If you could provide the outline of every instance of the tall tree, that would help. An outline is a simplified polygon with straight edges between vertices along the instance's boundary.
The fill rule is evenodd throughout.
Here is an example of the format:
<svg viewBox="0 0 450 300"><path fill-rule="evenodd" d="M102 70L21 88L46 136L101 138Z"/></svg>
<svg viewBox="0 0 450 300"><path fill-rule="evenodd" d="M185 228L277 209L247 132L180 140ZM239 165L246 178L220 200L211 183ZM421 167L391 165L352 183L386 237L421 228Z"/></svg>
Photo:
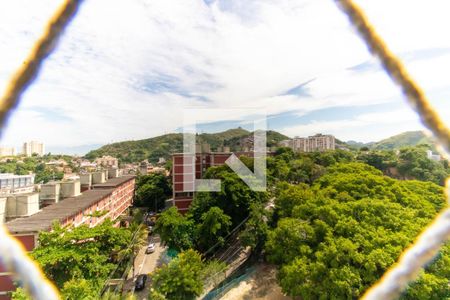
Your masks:
<svg viewBox="0 0 450 300"><path fill-rule="evenodd" d="M149 207L149 209L156 210L164 208L165 204L165 200L169 198L172 194L172 190L169 182L166 176L162 174L150 174L148 175L143 175L138 177L136 183L136 190L135 205L143 207Z"/></svg>
<svg viewBox="0 0 450 300"><path fill-rule="evenodd" d="M229 233L229 229L231 225L231 217L225 214L220 208L216 207L211 207L207 212L202 215L201 219L201 223L197 226L196 230L197 242L197 246L199 250L204 251L216 244L222 246L224 242L224 237Z"/></svg>
<svg viewBox="0 0 450 300"><path fill-rule="evenodd" d="M179 213L176 207L172 207L162 213L158 219L155 226L154 231L159 234L162 241L171 248L178 250L190 249L193 245L194 225L192 221L187 219L187 218Z"/></svg>
<svg viewBox="0 0 450 300"><path fill-rule="evenodd" d="M167 265L157 270L153 276L153 287L159 298L165 297L165 299L184 300L196 299L196 297L200 295L203 290L202 271L204 267L200 254L193 250L188 250L181 253Z"/></svg>

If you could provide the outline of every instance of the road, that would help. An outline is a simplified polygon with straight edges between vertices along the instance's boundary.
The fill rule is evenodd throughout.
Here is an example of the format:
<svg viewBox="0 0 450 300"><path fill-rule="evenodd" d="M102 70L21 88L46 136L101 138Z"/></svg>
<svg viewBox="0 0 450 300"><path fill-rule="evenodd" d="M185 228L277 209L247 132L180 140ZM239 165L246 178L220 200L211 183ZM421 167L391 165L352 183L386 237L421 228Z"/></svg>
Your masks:
<svg viewBox="0 0 450 300"><path fill-rule="evenodd" d="M155 244L155 252L150 254L145 253L147 246L141 248L135 260L135 271L136 273L134 279L130 277L126 285L125 290L129 290L134 291L134 281L139 274L149 274L153 272L156 268L162 264L162 260L161 260L163 252L166 250L166 247L161 246L159 236L156 235L152 237ZM135 295L137 300L148 299L149 290L151 283L151 274L148 278L146 285L144 289L140 291L135 291L134 295Z"/></svg>

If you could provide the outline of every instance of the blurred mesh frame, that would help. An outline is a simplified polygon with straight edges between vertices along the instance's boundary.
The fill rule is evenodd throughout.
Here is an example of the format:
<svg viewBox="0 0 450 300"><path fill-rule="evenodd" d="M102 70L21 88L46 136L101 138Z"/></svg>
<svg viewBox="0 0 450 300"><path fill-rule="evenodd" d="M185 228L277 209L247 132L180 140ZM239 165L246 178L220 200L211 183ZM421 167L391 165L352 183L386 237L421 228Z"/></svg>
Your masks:
<svg viewBox="0 0 450 300"><path fill-rule="evenodd" d="M351 0L334 0L340 9L348 16L349 20L366 44L370 52L379 59L384 69L394 82L399 86L406 97L411 108L417 112L424 126L430 130L437 140L442 154L448 158L450 151L450 131L434 110L422 91L409 75L407 71L398 59L387 47L364 15L362 10ZM367 291L363 299L396 299L406 287L409 282L415 280L420 269L436 255L443 243L450 238L450 209L446 208L435 219L432 224L425 229L411 246L402 253L400 260L389 269L378 282ZM66 0L50 20L42 37L37 41L25 63L19 68L10 81L0 103L0 133L2 133L9 115L18 104L23 93L36 77L42 64L54 49L56 43L75 14L83 0ZM26 252L19 242L9 235L3 224L0 228L0 260L5 266L7 270L19 276L25 284L29 293L36 299L59 299L56 289L45 277L39 266L31 261ZM450 180L447 178L446 187L448 203L450 198Z"/></svg>

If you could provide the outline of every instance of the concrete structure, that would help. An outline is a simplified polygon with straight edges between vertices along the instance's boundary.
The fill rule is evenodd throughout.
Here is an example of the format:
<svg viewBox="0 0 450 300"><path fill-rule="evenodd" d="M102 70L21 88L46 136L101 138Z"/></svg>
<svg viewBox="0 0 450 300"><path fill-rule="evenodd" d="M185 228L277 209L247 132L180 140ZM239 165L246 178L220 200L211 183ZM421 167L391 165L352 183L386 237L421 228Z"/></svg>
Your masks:
<svg viewBox="0 0 450 300"><path fill-rule="evenodd" d="M55 182L50 182L46 184L41 185L41 189L39 194L39 198L42 208L52 204L57 203L63 199L73 197L78 197L81 193L81 187L80 180L75 180Z"/></svg>
<svg viewBox="0 0 450 300"><path fill-rule="evenodd" d="M6 209L7 197L0 197L0 225L6 222Z"/></svg>
<svg viewBox="0 0 450 300"><path fill-rule="evenodd" d="M90 189L92 184L92 175L91 173L88 173L84 174L80 174L79 176L80 178L81 192L83 192Z"/></svg>
<svg viewBox="0 0 450 300"><path fill-rule="evenodd" d="M115 178L119 177L120 173L119 169L117 168L109 168L108 171L108 179Z"/></svg>
<svg viewBox="0 0 450 300"><path fill-rule="evenodd" d="M23 175L16 175L9 173L0 173L0 195L4 195L16 193L30 193L34 191L34 182L35 174Z"/></svg>
<svg viewBox="0 0 450 300"><path fill-rule="evenodd" d="M31 155L35 153L38 154L40 156L44 155L45 151L45 147L43 143L41 142L35 141L31 141L29 142L25 142L23 145L23 154L27 156L33 156Z"/></svg>
<svg viewBox="0 0 450 300"><path fill-rule="evenodd" d="M16 155L16 151L14 147L10 147L0 146L0 157L7 156L14 156Z"/></svg>
<svg viewBox="0 0 450 300"><path fill-rule="evenodd" d="M117 220L119 216L123 215L131 204L133 199L135 186L135 176L121 176L97 185L92 185L92 190L85 191L82 195L75 197L71 197L59 202L46 207L37 213L26 218L16 219L5 224L10 233L18 239L28 251L32 251L36 246L38 234L42 231L50 231L54 221L58 221L63 226L79 226L83 224L93 227L101 223L107 218L113 220ZM16 290L11 276L5 269L0 266L0 299L9 299L7 295L11 291ZM101 211L106 213L104 215L97 217L92 214L97 211Z"/></svg>
<svg viewBox="0 0 450 300"><path fill-rule="evenodd" d="M278 144L280 145L278 146L285 147L293 148L293 140L291 139L287 140L280 141Z"/></svg>
<svg viewBox="0 0 450 300"><path fill-rule="evenodd" d="M279 145L284 147L288 147L292 148L296 152L313 152L318 151L320 152L330 150L335 150L336 145L335 142L335 137L331 135L316 134L316 135L305 138L297 137L291 140L285 140L280 142Z"/></svg>
<svg viewBox="0 0 450 300"><path fill-rule="evenodd" d="M63 199L65 198L76 197L80 195L81 193L80 188L80 186L81 188L79 180L71 181L62 182L60 183L61 187L60 195Z"/></svg>
<svg viewBox="0 0 450 300"><path fill-rule="evenodd" d="M427 158L431 160L438 161L442 160L441 159L441 156L437 154L432 154L434 153L430 150L428 150L426 151L427 155Z"/></svg>
<svg viewBox="0 0 450 300"><path fill-rule="evenodd" d="M10 195L7 197L5 215L5 220L8 221L13 219L27 217L33 215L39 211L39 193L30 193L28 194L22 194Z"/></svg>
<svg viewBox="0 0 450 300"><path fill-rule="evenodd" d="M101 158L97 158L94 162L98 165L97 166L107 167L105 168L113 167L118 168L118 159L114 157L110 156L102 156Z"/></svg>
<svg viewBox="0 0 450 300"><path fill-rule="evenodd" d="M147 175L148 173L148 171L149 167L153 167L152 166L148 161L142 161L139 165L139 173L143 175Z"/></svg>
<svg viewBox="0 0 450 300"><path fill-rule="evenodd" d="M105 176L105 172L103 171L92 172L92 184L98 184L103 183L105 182L107 177Z"/></svg>
<svg viewBox="0 0 450 300"><path fill-rule="evenodd" d="M43 207L59 202L60 198L60 194L61 186L58 182L51 182L46 184L42 184L40 188L39 198L40 202Z"/></svg>

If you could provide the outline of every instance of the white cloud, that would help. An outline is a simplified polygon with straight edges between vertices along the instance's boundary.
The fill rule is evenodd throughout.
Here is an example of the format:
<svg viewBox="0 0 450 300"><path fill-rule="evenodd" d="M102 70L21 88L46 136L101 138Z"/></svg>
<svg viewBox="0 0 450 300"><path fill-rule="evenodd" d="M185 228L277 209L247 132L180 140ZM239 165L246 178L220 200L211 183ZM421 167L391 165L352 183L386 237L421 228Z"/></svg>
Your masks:
<svg viewBox="0 0 450 300"><path fill-rule="evenodd" d="M347 68L372 60L364 45L353 32L345 18L332 1L324 0L283 1L279 0L250 1L244 0L216 1L208 5L198 0L170 1L158 0L146 1L97 0L85 2L68 29L55 53L46 61L43 71L36 82L25 95L18 111L13 117L3 137L3 142L17 145L25 139L40 139L51 145L63 144L69 146L149 137L173 130L182 124L181 116L183 107L231 108L236 107L263 108L270 114L296 112L301 115L326 107L363 105L398 101L400 93L381 70L362 72L351 71ZM448 1L442 0L426 4L423 0L395 3L383 1L360 1L381 34L397 54L431 48L450 48L450 40L443 38L450 23L445 14L448 9ZM0 92L4 90L8 78L27 54L28 50L39 35L47 19L52 15L60 1L41 0L0 1ZM406 65L429 92L448 89L450 58L450 54L412 61ZM285 128L286 132L294 132L297 128L323 132L339 128L348 128L348 137L361 124L367 121L370 114L349 121L320 123ZM307 85L309 98L282 94L296 86L313 78L317 78ZM221 119L229 120L237 117L226 113ZM417 127L417 121L412 119L404 122ZM435 101L442 108L443 101ZM210 121L212 116L202 116ZM378 121L372 116L370 122Z"/></svg>
<svg viewBox="0 0 450 300"><path fill-rule="evenodd" d="M345 141L350 140L355 140L365 142L376 141L385 138L390 135L394 135L404 131L419 130L423 129L419 125L417 115L410 109L404 108L386 112L368 113L357 116L351 119L346 119L334 121L313 121L307 124L293 126L281 129L281 132L289 136L307 136L319 133L327 133L332 134Z"/></svg>

